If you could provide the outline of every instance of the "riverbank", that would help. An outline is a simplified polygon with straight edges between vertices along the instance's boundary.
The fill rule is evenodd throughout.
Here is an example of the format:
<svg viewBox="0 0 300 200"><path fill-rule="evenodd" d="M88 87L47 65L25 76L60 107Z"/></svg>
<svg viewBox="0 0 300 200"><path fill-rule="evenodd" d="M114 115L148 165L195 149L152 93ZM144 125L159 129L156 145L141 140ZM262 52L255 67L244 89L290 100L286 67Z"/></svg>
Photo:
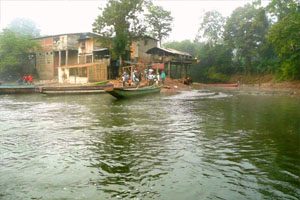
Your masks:
<svg viewBox="0 0 300 200"><path fill-rule="evenodd" d="M162 93L173 94L177 93L181 91L188 91L194 89L213 89L232 90L248 92L260 93L275 93L279 94L286 95L300 96L300 81L284 82L276 82L271 76L261 77L255 77L253 76L249 77L241 76L237 76L231 79L231 84L216 84L194 83L190 85L184 84L182 79L173 79L167 78L165 82L161 91ZM54 80L49 80L47 81L36 81L34 85L40 87L73 87L92 86L96 83L78 84L70 84L66 83L62 84ZM112 83L114 87L122 87L122 81L118 80L108 80L108 83ZM141 82L141 86L147 85L146 81Z"/></svg>
<svg viewBox="0 0 300 200"><path fill-rule="evenodd" d="M236 81L229 84L212 84L198 83L194 83L190 85L185 85L182 80L167 79L162 92L169 93L175 93L188 90L195 89L211 89L234 90L247 92L264 93L274 93L278 94L287 95L300 96L300 81L293 81L277 82L273 80L266 79L265 82L261 79L256 81L246 82L244 79L242 82Z"/></svg>

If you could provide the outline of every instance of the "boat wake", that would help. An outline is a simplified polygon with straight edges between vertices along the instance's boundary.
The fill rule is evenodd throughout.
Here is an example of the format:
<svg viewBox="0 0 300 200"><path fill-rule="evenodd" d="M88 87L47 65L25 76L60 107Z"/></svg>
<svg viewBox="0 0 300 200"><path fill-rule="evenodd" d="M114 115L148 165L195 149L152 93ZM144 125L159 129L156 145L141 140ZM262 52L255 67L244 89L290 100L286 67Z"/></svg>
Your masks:
<svg viewBox="0 0 300 200"><path fill-rule="evenodd" d="M213 99L224 98L232 96L232 95L221 92L215 92L207 90L193 90L191 91L185 91L181 92L178 94L171 96L166 97L165 99L174 100L190 100L207 99Z"/></svg>

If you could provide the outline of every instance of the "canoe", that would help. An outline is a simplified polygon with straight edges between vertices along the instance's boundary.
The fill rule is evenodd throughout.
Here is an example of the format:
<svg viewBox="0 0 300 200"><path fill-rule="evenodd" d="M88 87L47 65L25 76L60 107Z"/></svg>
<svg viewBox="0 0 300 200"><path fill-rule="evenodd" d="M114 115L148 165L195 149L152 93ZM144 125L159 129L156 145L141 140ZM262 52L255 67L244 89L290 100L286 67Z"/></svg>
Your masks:
<svg viewBox="0 0 300 200"><path fill-rule="evenodd" d="M48 87L50 86L44 87L40 87L40 92L44 94L87 94L104 93L106 88L113 88L113 85L111 84L107 84L105 85L98 85L80 86L56 86Z"/></svg>
<svg viewBox="0 0 300 200"><path fill-rule="evenodd" d="M149 94L159 93L161 89L161 87L155 86L145 86L147 87L133 88L110 88L105 90L106 92L115 97L118 99L121 99L135 97L141 96Z"/></svg>
<svg viewBox="0 0 300 200"><path fill-rule="evenodd" d="M38 91L38 88L34 85L0 85L0 94L25 94L34 93Z"/></svg>

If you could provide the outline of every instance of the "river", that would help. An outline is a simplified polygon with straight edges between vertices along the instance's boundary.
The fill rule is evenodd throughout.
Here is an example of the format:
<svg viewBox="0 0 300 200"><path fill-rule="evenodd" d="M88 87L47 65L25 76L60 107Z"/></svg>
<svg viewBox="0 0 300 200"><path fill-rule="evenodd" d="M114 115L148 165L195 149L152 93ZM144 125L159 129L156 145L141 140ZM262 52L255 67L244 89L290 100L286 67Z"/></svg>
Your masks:
<svg viewBox="0 0 300 200"><path fill-rule="evenodd" d="M300 98L281 95L263 94L223 91L219 92L199 90L193 90L174 95L157 95L128 100L116 100L107 94L71 96L21 95L0 95L0 199L111 199L170 199L174 200L217 199L300 199Z"/></svg>

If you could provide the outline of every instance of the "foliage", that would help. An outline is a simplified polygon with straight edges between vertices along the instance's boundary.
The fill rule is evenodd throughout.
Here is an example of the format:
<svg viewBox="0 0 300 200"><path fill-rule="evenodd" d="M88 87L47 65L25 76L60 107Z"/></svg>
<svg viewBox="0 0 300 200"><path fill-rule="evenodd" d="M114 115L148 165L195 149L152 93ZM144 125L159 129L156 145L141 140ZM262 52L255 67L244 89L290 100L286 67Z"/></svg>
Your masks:
<svg viewBox="0 0 300 200"><path fill-rule="evenodd" d="M208 44L205 44L201 50L201 53L199 66L203 71L201 72L207 75L207 80L205 81L212 81L212 79L217 80L216 76L221 77L220 74L227 75L234 73L234 69L232 67L232 54L231 49L227 46L223 44L216 45L212 47ZM226 78L220 78L220 81L224 82Z"/></svg>
<svg viewBox="0 0 300 200"><path fill-rule="evenodd" d="M173 17L171 16L171 12L165 10L160 6L156 6L151 3L149 3L147 7L149 12L149 14L146 14L146 21L149 25L148 27L151 35L159 40L160 45L163 38L167 37L172 30L171 24L172 26Z"/></svg>
<svg viewBox="0 0 300 200"><path fill-rule="evenodd" d="M0 72L1 76L21 74L26 72L24 68L28 65L28 64L31 58L32 60L31 53L35 51L34 50L35 48L39 48L37 42L33 40L30 36L26 35L22 35L13 31L9 29L4 29L0 34Z"/></svg>
<svg viewBox="0 0 300 200"><path fill-rule="evenodd" d="M223 73L217 72L217 68L214 66L213 66L209 68L207 72L208 82L215 82L226 83L229 79L229 77Z"/></svg>
<svg viewBox="0 0 300 200"><path fill-rule="evenodd" d="M253 60L260 60L259 50L265 45L266 41L265 35L266 35L269 25L264 8L255 8L255 5L248 4L243 7L238 8L235 10L227 21L225 26L224 37L225 42L230 46L235 53L235 57L236 61L240 62L243 68L245 73L251 73L253 70Z"/></svg>
<svg viewBox="0 0 300 200"><path fill-rule="evenodd" d="M102 11L101 15L98 16L93 24L93 31L105 37L113 37L113 41L112 46L113 54L116 57L120 57L125 55L126 49L129 45L132 37L139 35L145 32L145 28L139 22L138 18L139 14L143 11L144 0L120 0L122 1L114 0L109 0L105 7Z"/></svg>
<svg viewBox="0 0 300 200"><path fill-rule="evenodd" d="M281 64L280 71L282 79L300 79L300 69L299 65L300 61L300 21L300 12L295 12L285 17L280 21L275 24L270 30L268 35L268 39L273 46L275 50L278 54L281 60Z"/></svg>
<svg viewBox="0 0 300 200"><path fill-rule="evenodd" d="M204 44L193 42L192 42L189 40L182 40L184 41L176 42L176 41L164 43L163 46L167 48L175 49L181 51L187 52L188 53L194 57L198 57L199 55L199 50L202 48L200 47Z"/></svg>
<svg viewBox="0 0 300 200"><path fill-rule="evenodd" d="M203 20L201 24L196 37L196 41L202 41L202 40L211 45L211 46L221 42L222 36L223 35L225 19L219 12L215 11L209 11L204 14Z"/></svg>
<svg viewBox="0 0 300 200"><path fill-rule="evenodd" d="M163 45L164 46L187 52L198 58L201 61L191 67L193 80L205 82L223 82L228 80L228 76L239 73L252 73L261 74L270 73L279 75L280 79L300 79L300 69L299 65L300 61L300 9L300 4L295 0L272 0L266 8L260 7L262 1L256 0L252 4L248 4L233 11L232 15L226 19L225 26L222 25L223 20L219 13L214 11L205 13L202 23L200 25L196 41L192 42L188 40L180 42L171 42ZM223 36L219 33L223 32ZM205 43L198 43L202 41Z"/></svg>
<svg viewBox="0 0 300 200"><path fill-rule="evenodd" d="M197 57L200 61L199 63L192 66L192 71L191 75L193 80L205 82L213 82L211 81L226 82L228 79L228 74L233 73L232 62L232 54L231 49L227 46L223 44L216 44L215 46L211 46L207 44L196 42L192 42L189 40L185 40L180 42L171 42L164 44L165 47L174 49L190 53L192 56Z"/></svg>
<svg viewBox="0 0 300 200"><path fill-rule="evenodd" d="M299 11L299 5L300 7L299 1L297 4L297 0L272 0L267 7L268 12L274 17L276 17L279 21L289 14L297 12L298 9Z"/></svg>
<svg viewBox="0 0 300 200"><path fill-rule="evenodd" d="M8 25L8 29L22 35L29 36L34 38L35 37L39 37L40 35L40 31L37 27L34 21L30 20L31 19L20 18L16 18Z"/></svg>

